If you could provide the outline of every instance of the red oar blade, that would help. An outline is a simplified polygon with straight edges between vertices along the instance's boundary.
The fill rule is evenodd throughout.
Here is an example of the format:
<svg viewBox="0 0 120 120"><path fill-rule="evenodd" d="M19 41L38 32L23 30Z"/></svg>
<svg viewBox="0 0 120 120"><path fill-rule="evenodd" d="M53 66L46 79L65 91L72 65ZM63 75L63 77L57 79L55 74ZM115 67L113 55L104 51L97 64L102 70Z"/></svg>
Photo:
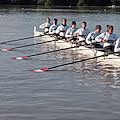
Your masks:
<svg viewBox="0 0 120 120"><path fill-rule="evenodd" d="M5 49L0 49L0 51L11 51L12 49L13 48L9 48Z"/></svg>
<svg viewBox="0 0 120 120"><path fill-rule="evenodd" d="M50 70L47 68L41 68L43 69L33 70L28 70L31 72L44 72Z"/></svg>
<svg viewBox="0 0 120 120"><path fill-rule="evenodd" d="M12 59L20 60L25 59L27 59L28 56L23 56L21 57L13 57Z"/></svg>

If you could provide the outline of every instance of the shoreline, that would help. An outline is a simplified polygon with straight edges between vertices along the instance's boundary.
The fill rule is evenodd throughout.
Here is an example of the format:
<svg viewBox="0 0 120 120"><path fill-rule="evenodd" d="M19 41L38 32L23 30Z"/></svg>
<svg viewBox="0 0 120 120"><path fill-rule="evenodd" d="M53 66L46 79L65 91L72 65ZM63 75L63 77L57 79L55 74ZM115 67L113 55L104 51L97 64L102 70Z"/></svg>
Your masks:
<svg viewBox="0 0 120 120"><path fill-rule="evenodd" d="M32 7L36 9L36 8L39 9L96 9L101 8L102 9L106 8L111 9L117 9L118 8L119 10L120 6L71 6L70 5L68 6L63 5L65 6L62 5L58 5L52 6L54 5L49 6L41 5L1 5L0 8L5 7L5 8L10 7L20 7L21 8Z"/></svg>

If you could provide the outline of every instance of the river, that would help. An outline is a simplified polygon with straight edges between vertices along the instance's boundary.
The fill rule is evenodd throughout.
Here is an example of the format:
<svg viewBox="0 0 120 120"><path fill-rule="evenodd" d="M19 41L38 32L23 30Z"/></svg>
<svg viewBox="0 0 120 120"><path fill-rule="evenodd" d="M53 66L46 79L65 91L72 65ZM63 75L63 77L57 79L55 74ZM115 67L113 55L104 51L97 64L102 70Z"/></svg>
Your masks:
<svg viewBox="0 0 120 120"><path fill-rule="evenodd" d="M50 70L51 71L40 73L32 73L27 70L33 69L37 69L47 67L51 67L60 64L66 63L71 61L74 59L81 59L81 57L87 57L82 54L79 58L76 53L71 50L67 50L59 52L33 57L26 60L12 60L11 57L15 57L39 53L40 52L49 51L55 49L49 44L36 45L36 46L14 49L13 51L3 52L0 53L0 120L89 120L120 120L120 68L115 68L108 63L104 66L98 63L96 64L95 60L83 62ZM44 9L38 6L0 6L0 41L5 41L28 37L33 36L33 27L36 26L38 30L41 30L37 27L41 24L49 17L53 20L53 18L57 18L59 20L58 23L61 24L62 18L66 18L69 26L71 25L71 21L75 20L77 23L77 28L81 27L82 20L87 22L87 27L90 31L94 31L95 25L100 24L102 27L102 32L106 31L106 25L110 24L114 26L114 32L120 38L120 28L119 24L120 20L120 9L118 8L113 9L105 7L88 7L76 9L70 8L69 9L63 8L55 9L47 8L49 9ZM0 45L0 48L8 48L40 42L40 38L34 38L21 41L8 43Z"/></svg>

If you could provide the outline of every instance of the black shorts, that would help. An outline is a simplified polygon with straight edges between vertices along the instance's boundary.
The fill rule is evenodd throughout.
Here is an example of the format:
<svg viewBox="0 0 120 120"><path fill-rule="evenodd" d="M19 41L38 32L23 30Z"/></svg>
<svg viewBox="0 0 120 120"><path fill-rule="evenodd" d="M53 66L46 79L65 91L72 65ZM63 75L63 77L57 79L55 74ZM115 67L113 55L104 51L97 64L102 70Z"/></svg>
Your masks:
<svg viewBox="0 0 120 120"><path fill-rule="evenodd" d="M108 53L113 53L114 51L114 46L106 46L105 48L104 46L104 50Z"/></svg>

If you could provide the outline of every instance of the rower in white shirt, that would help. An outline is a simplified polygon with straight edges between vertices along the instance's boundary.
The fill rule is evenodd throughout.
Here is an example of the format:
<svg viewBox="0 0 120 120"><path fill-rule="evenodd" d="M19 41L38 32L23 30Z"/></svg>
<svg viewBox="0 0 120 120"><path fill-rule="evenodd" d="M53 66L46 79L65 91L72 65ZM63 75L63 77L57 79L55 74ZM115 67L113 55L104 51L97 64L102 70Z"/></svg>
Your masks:
<svg viewBox="0 0 120 120"><path fill-rule="evenodd" d="M93 45L97 47L98 45L98 44L95 40L95 38L101 34L100 32L102 28L101 27L100 25L96 25L95 29L96 30L88 34L87 39L86 37L86 41L87 45Z"/></svg>
<svg viewBox="0 0 120 120"><path fill-rule="evenodd" d="M113 29L114 29L112 25L107 25L107 32L102 33L98 36L95 38L96 42L101 42L103 45L104 50L108 53L110 53L114 52L114 49L115 43L117 39L117 35L115 34L113 34Z"/></svg>
<svg viewBox="0 0 120 120"><path fill-rule="evenodd" d="M87 24L84 20L82 23L82 28L79 28L74 34L75 37L76 35L79 39L79 41L81 41L85 40L87 36L90 32L88 29L86 29Z"/></svg>
<svg viewBox="0 0 120 120"><path fill-rule="evenodd" d="M115 45L114 52L119 52L120 54L120 38L118 38Z"/></svg>
<svg viewBox="0 0 120 120"><path fill-rule="evenodd" d="M66 18L62 19L62 25L59 25L56 31L56 36L60 39L65 39L65 34L68 28L69 28L66 23L68 21L65 19Z"/></svg>
<svg viewBox="0 0 120 120"><path fill-rule="evenodd" d="M50 35L54 35L56 33L56 29L57 29L59 25L58 26L57 21L56 17L53 21L53 23L50 27L49 29L49 33Z"/></svg>
<svg viewBox="0 0 120 120"><path fill-rule="evenodd" d="M46 23L41 24L39 27L39 28L44 29L44 33L47 34L48 34L50 26L53 24L51 22L50 24L50 19L49 16L46 20Z"/></svg>
<svg viewBox="0 0 120 120"><path fill-rule="evenodd" d="M77 28L76 27L76 22L74 21L72 21L72 23L71 27L67 29L66 34L65 33L66 40L69 40L69 38L73 38L74 37L73 34L79 29Z"/></svg>

